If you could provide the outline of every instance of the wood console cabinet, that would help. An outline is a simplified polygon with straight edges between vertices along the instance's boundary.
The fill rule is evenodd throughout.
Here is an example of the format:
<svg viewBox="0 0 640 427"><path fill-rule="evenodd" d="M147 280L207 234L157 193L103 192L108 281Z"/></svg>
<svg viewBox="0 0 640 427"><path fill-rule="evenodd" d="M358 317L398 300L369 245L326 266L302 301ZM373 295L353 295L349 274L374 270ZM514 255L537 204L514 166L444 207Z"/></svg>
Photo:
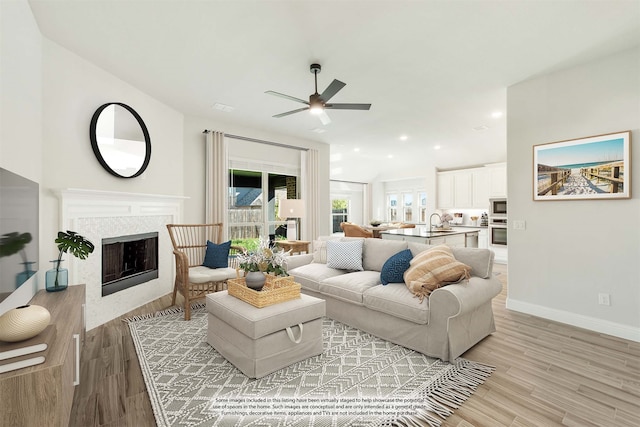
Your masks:
<svg viewBox="0 0 640 427"><path fill-rule="evenodd" d="M51 314L51 324L56 326L57 331L49 345L45 362L38 365L0 374L0 426L68 426L75 388L79 381L80 351L84 337L84 323L85 285L69 286L65 291L50 293L43 290L38 292L29 303L47 308Z"/></svg>

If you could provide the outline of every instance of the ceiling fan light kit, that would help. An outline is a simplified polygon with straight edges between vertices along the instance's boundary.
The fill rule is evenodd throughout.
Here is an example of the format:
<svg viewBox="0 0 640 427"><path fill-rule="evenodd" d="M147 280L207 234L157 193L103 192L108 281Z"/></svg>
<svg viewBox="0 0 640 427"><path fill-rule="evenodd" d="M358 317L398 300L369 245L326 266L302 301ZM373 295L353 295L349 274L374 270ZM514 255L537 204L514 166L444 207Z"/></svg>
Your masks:
<svg viewBox="0 0 640 427"><path fill-rule="evenodd" d="M273 91L266 91L265 93L308 105L305 107L274 115L273 118L280 118L303 111L309 110L311 114L317 115L325 126L331 121L325 110L330 109L355 110L369 110L372 104L344 103L337 103L329 104L328 101L338 92L343 88L346 84L336 79L324 90L322 94L318 94L317 83L317 75L321 70L320 64L311 64L310 68L310 72L314 74L315 88L315 92L309 96L309 101Z"/></svg>

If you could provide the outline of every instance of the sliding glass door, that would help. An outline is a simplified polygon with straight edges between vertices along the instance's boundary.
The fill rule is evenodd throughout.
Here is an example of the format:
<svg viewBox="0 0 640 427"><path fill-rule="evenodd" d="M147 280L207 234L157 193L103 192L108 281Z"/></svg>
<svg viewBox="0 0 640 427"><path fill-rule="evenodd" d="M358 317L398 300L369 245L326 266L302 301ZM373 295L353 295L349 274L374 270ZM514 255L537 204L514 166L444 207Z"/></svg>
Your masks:
<svg viewBox="0 0 640 427"><path fill-rule="evenodd" d="M255 247L260 237L273 239L286 238L286 218L278 218L278 200L289 198L297 198L297 177L293 176L260 171L229 169L229 237L234 244L240 244L249 249Z"/></svg>

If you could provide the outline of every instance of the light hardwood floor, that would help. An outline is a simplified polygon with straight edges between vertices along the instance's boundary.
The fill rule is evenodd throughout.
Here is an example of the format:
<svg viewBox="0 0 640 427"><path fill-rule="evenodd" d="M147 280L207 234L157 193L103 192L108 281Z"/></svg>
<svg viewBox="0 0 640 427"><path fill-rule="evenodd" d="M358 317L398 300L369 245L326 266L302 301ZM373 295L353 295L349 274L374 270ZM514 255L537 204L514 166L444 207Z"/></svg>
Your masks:
<svg viewBox="0 0 640 427"><path fill-rule="evenodd" d="M466 403L443 423L446 427L513 426L640 426L640 344L509 311L505 307L507 279L507 266L496 264L495 270L503 284L503 291L493 302L497 331L462 356L466 358L495 366L496 370ZM119 318L87 332L81 367L81 384L76 388L70 426L155 426L154 417L127 325ZM170 296L166 296L133 311L122 317L150 313L170 306Z"/></svg>

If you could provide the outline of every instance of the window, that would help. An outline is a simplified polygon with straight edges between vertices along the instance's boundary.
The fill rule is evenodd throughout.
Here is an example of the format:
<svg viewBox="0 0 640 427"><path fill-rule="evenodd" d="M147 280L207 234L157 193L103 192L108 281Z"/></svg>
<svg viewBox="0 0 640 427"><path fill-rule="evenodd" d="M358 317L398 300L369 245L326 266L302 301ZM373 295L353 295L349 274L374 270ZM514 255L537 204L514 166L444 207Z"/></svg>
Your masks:
<svg viewBox="0 0 640 427"><path fill-rule="evenodd" d="M403 207L402 222L412 222L413 220L412 212L413 204L413 193L403 193Z"/></svg>
<svg viewBox="0 0 640 427"><path fill-rule="evenodd" d="M345 199L333 199L332 202L332 232L335 233L342 232L342 229L340 227L340 223L348 221L349 213L349 201Z"/></svg>
<svg viewBox="0 0 640 427"><path fill-rule="evenodd" d="M256 248L259 237L280 238L286 238L286 218L278 218L278 199L296 198L297 184L297 177L258 171L231 169L229 173L229 237L234 244L239 244L248 249Z"/></svg>
<svg viewBox="0 0 640 427"><path fill-rule="evenodd" d="M420 192L418 193L419 205L419 222L422 223L426 223L427 221L427 193L425 192Z"/></svg>
<svg viewBox="0 0 640 427"><path fill-rule="evenodd" d="M389 194L387 198L387 213L388 221L393 222L398 221L398 196L395 194Z"/></svg>

